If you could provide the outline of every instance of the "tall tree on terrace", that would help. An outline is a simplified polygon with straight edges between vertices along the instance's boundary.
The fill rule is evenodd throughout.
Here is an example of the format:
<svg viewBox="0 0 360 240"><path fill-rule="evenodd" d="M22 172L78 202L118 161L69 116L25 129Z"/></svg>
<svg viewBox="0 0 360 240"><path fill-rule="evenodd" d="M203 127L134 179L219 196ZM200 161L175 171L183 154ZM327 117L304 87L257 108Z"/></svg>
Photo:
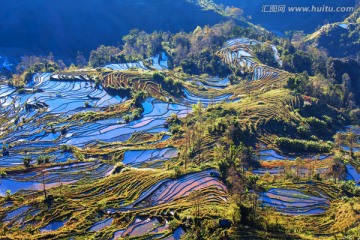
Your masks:
<svg viewBox="0 0 360 240"><path fill-rule="evenodd" d="M195 224L199 224L200 216L201 213L200 208L202 202L201 198L201 194L202 195L200 190L196 190L192 192L191 191L189 198L192 203L192 204L194 208Z"/></svg>
<svg viewBox="0 0 360 240"><path fill-rule="evenodd" d="M353 156L354 145L357 139L357 135L355 133L351 132L347 134L346 139L347 143L349 144L350 152L351 156Z"/></svg>
<svg viewBox="0 0 360 240"><path fill-rule="evenodd" d="M200 101L195 105L193 107L193 112L197 121L195 124L194 129L194 136L196 151L194 151L198 153L198 165L200 165L202 158L203 139L204 135L203 118L203 107L201 102Z"/></svg>
<svg viewBox="0 0 360 240"><path fill-rule="evenodd" d="M335 134L334 139L335 144L339 149L343 143L343 136L342 134L338 132L338 133Z"/></svg>

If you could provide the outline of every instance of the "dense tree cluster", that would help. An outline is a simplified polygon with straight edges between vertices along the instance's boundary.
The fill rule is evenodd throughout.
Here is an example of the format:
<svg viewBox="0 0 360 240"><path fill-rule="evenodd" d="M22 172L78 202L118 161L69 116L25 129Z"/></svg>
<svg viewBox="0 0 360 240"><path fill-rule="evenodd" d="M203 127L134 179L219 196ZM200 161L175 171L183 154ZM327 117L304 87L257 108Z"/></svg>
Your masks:
<svg viewBox="0 0 360 240"><path fill-rule="evenodd" d="M257 44L253 47L254 53L255 53L257 58L263 63L269 66L274 67L279 67L279 65L275 58L274 57L274 52L272 47L270 44L264 43L266 44Z"/></svg>
<svg viewBox="0 0 360 240"><path fill-rule="evenodd" d="M169 91L171 94L176 95L180 95L182 92L182 82L178 80L174 80L173 78L164 76L162 73L156 72L155 72L152 77L152 80L161 84L162 84L162 87Z"/></svg>
<svg viewBox="0 0 360 240"><path fill-rule="evenodd" d="M64 61L60 60L56 61L52 53L47 56L24 56L19 63L16 68L16 74L13 75L11 83L13 86L20 87L24 86L27 82L31 80L33 74L40 72L53 72L57 70L65 67Z"/></svg>
<svg viewBox="0 0 360 240"><path fill-rule="evenodd" d="M107 46L101 45L95 50L91 51L89 61L89 65L92 67L97 67L102 65L106 65L104 64L112 62L117 62L119 59L118 55L120 54L120 49L116 47L111 46Z"/></svg>
<svg viewBox="0 0 360 240"><path fill-rule="evenodd" d="M237 26L234 22L231 21L213 26L198 27L191 33L181 32L174 34L167 32L156 31L150 34L137 29L131 30L129 34L123 37L123 44L120 48L107 46L100 46L98 49L91 52L90 57L89 65L93 67L97 67L110 62L123 62L144 60L156 55L163 51L167 53L170 57L171 64L174 68L179 67L185 72L191 74L196 74L207 73L213 75L225 76L230 74L230 69L222 63L218 57L214 53L220 49L226 40L238 37L246 37L263 41L269 40L273 38L272 34L251 28L245 28ZM233 9L228 9L228 12L232 14Z"/></svg>

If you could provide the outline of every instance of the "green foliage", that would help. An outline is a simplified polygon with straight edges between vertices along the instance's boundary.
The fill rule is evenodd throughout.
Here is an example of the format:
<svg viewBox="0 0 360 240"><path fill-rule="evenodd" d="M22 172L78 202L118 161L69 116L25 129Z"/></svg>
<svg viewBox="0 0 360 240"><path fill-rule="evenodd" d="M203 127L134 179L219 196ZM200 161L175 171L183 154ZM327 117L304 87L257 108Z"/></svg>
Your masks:
<svg viewBox="0 0 360 240"><path fill-rule="evenodd" d="M132 56L139 59L143 59L151 57L156 55L163 51L162 42L167 40L168 33L158 32L154 32L151 34L149 34L144 31L140 31L137 29L132 29L129 34L123 37L124 46L123 47L123 53L128 56Z"/></svg>
<svg viewBox="0 0 360 240"><path fill-rule="evenodd" d="M278 63L275 58L274 55L274 51L271 46L270 44L258 44L254 46L253 45L254 52L257 58L263 63L269 66L274 67L279 67Z"/></svg>
<svg viewBox="0 0 360 240"><path fill-rule="evenodd" d="M355 181L342 181L341 184L341 189L346 192L350 193L356 196L360 196L360 187L357 186Z"/></svg>
<svg viewBox="0 0 360 240"><path fill-rule="evenodd" d="M181 123L181 122L178 116L176 115L178 114L171 114L170 117L167 118L166 122L167 122L169 126L177 125Z"/></svg>
<svg viewBox="0 0 360 240"><path fill-rule="evenodd" d="M218 56L214 55L212 55L208 50L197 54L192 55L190 58L185 59L181 61L180 65L182 69L182 71L188 74L194 74L192 75L206 73L210 75L214 75L222 77L228 76L231 72L231 71L228 66L227 66L222 62Z"/></svg>
<svg viewBox="0 0 360 240"><path fill-rule="evenodd" d="M44 164L50 163L50 161L51 157L48 155L41 155L39 156L38 156L37 160L37 164L40 165L46 163Z"/></svg>
<svg viewBox="0 0 360 240"><path fill-rule="evenodd" d="M174 80L170 77L165 77L162 73L156 72L152 75L153 82L154 81L160 83L163 87L164 89L168 90L171 94L178 95L182 93L182 82L178 80Z"/></svg>
<svg viewBox="0 0 360 240"><path fill-rule="evenodd" d="M180 124L181 124L181 121L176 114L170 114L172 115L168 118L167 118L166 122L168 126L169 127L172 134L180 134L184 132Z"/></svg>
<svg viewBox="0 0 360 240"><path fill-rule="evenodd" d="M142 109L138 108L134 110L133 109L132 115L132 119L135 120L140 119L142 115Z"/></svg>
<svg viewBox="0 0 360 240"><path fill-rule="evenodd" d="M295 91L296 92L300 93L304 93L306 84L308 83L309 79L307 75L305 75L299 74L301 75L289 76L288 78L286 87L290 89Z"/></svg>
<svg viewBox="0 0 360 240"><path fill-rule="evenodd" d="M313 73L312 69L313 61L312 57L308 52L300 51L302 50L297 50L292 54L288 51L289 52L285 52L285 54L283 57L283 68L288 71L292 72L299 73L307 72L307 74L311 74Z"/></svg>
<svg viewBox="0 0 360 240"><path fill-rule="evenodd" d="M176 177L176 178L180 176L181 174L181 170L179 166L176 166L174 169L174 177Z"/></svg>
<svg viewBox="0 0 360 240"><path fill-rule="evenodd" d="M31 166L31 161L32 161L31 157L27 156L28 157L24 157L23 160L23 165L27 168Z"/></svg>
<svg viewBox="0 0 360 240"><path fill-rule="evenodd" d="M85 108L91 108L91 106L89 102L87 101L85 101L84 104Z"/></svg>
<svg viewBox="0 0 360 240"><path fill-rule="evenodd" d="M131 95L132 95L132 99L134 99L134 103L135 107L140 108L142 108L142 103L145 99L147 96L146 92L144 91L135 91L137 92L132 92Z"/></svg>
<svg viewBox="0 0 360 240"><path fill-rule="evenodd" d="M264 31L260 35L257 29L241 27L230 21L210 27L207 26L203 28L199 27L194 31L190 33L182 32L175 34L160 32L154 32L150 34L135 29L130 31L128 35L123 37L124 46L122 52L126 56L131 56L138 59L145 59L155 55L163 51L171 52L170 66L181 67L182 71L186 73L193 74L205 73L222 77L230 75L231 71L220 59L214 52L220 50L226 40L238 37L247 37L261 41L265 41L270 39L274 36ZM227 8L227 16L238 14L238 8Z"/></svg>
<svg viewBox="0 0 360 240"><path fill-rule="evenodd" d="M134 120L140 119L142 116L143 109L141 108L137 108L133 110L131 114L124 115L123 118L126 123L128 123Z"/></svg>
<svg viewBox="0 0 360 240"><path fill-rule="evenodd" d="M217 146L214 148L215 154L215 159L217 160L220 173L223 179L225 179L228 177L230 168L234 167L235 170L239 172L243 172L245 166L249 166L251 163L253 159L252 158L253 156L250 149L242 145L237 146L233 145L231 145L227 148L223 146Z"/></svg>
<svg viewBox="0 0 360 240"><path fill-rule="evenodd" d="M308 124L300 123L300 124L297 128L297 132L302 136L310 136L311 133L311 129L309 125Z"/></svg>
<svg viewBox="0 0 360 240"><path fill-rule="evenodd" d="M118 57L116 56L120 54L120 49L116 47L111 46L107 46L101 45L95 50L91 51L89 61L89 66L93 67L95 68L106 64L112 62L118 62L124 59L122 57Z"/></svg>
<svg viewBox="0 0 360 240"><path fill-rule="evenodd" d="M26 83L30 81L35 73L44 72L53 72L61 68L59 65L59 62L55 62L54 57L51 53L50 55L46 57L40 56L42 57L34 56L26 56L22 57L20 63L17 65L16 70L17 74L13 75L10 83L14 86L19 87L24 87Z"/></svg>
<svg viewBox="0 0 360 240"><path fill-rule="evenodd" d="M6 190L6 194L5 198L7 201L11 200L11 190Z"/></svg>
<svg viewBox="0 0 360 240"><path fill-rule="evenodd" d="M124 116L123 117L123 118L126 123L129 123L131 120L131 115L126 115Z"/></svg>
<svg viewBox="0 0 360 240"><path fill-rule="evenodd" d="M162 73L156 72L154 74L153 72L152 79L155 81L163 82L165 78L165 77Z"/></svg>
<svg viewBox="0 0 360 240"><path fill-rule="evenodd" d="M275 141L274 143L280 148L287 151L292 152L314 152L327 153L331 150L331 146L328 143L311 141L294 139L286 138L282 137L278 137Z"/></svg>
<svg viewBox="0 0 360 240"><path fill-rule="evenodd" d="M305 122L311 126L313 130L313 131L321 133L325 133L328 127L328 123L315 117L310 117L305 119Z"/></svg>
<svg viewBox="0 0 360 240"><path fill-rule="evenodd" d="M60 147L61 151L66 152L72 152L72 147L67 145L61 145Z"/></svg>

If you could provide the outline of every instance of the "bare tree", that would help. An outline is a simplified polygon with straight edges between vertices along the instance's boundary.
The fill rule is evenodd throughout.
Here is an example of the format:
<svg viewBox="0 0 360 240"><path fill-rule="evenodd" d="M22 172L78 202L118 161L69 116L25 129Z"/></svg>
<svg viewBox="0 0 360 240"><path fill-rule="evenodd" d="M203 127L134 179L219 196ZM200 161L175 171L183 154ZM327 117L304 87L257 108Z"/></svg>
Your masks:
<svg viewBox="0 0 360 240"><path fill-rule="evenodd" d="M43 188L45 199L47 199L46 187L45 180L45 175L46 171L44 170L41 171L42 174L42 178Z"/></svg>
<svg viewBox="0 0 360 240"><path fill-rule="evenodd" d="M192 192L189 197L190 201L191 201L194 208L195 223L198 224L200 219L200 215L201 213L200 208L202 200L201 199L201 192L200 190L196 190Z"/></svg>

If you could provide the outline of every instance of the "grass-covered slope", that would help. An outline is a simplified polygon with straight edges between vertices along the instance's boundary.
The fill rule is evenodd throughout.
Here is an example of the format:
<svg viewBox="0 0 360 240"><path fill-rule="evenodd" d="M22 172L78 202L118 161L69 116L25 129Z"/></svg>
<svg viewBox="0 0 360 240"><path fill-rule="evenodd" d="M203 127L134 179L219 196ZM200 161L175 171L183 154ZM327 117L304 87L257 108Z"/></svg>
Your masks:
<svg viewBox="0 0 360 240"><path fill-rule="evenodd" d="M359 24L360 24L359 16L360 10L358 9L351 15L342 22L333 23L322 26L320 29L309 35L305 39L305 41L317 44L318 46L327 50L330 56L337 57L343 57L352 56L356 57L358 52L360 51L360 39L359 32L360 28Z"/></svg>

